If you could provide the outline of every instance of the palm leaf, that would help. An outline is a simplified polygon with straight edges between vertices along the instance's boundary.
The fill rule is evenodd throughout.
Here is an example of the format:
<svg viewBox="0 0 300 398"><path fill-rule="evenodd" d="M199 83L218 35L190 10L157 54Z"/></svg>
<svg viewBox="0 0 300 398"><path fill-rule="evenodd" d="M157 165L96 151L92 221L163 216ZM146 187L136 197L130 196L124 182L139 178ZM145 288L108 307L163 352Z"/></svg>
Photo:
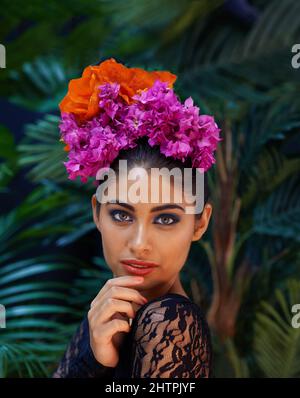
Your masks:
<svg viewBox="0 0 300 398"><path fill-rule="evenodd" d="M299 377L300 373L300 329L293 328L291 324L291 319L292 315L291 310L292 305L300 302L300 282L295 280L290 280L286 282L286 293L278 289L275 291L276 307L269 302L263 302L260 310L257 315L255 323L254 351L258 364L266 377Z"/></svg>
<svg viewBox="0 0 300 398"><path fill-rule="evenodd" d="M72 316L79 320L83 313L68 303L68 285L55 283L55 272L67 273L74 269L74 265L56 261L51 263L48 256L42 256L34 259L23 260L15 263L2 265L0 269L1 302L5 307L6 328L1 330L0 359L0 376L4 377L16 375L20 377L26 377L49 376L46 366L53 363L62 353L69 335L58 320L62 316ZM52 351L46 350L41 344L51 344ZM48 280L42 283L38 281L46 274Z"/></svg>
<svg viewBox="0 0 300 398"><path fill-rule="evenodd" d="M53 57L38 57L31 63L27 62L23 64L21 70L18 71L14 70L10 73L10 77L15 87L15 94L10 97L11 101L19 105L35 111L44 112L52 111L57 109L58 104L65 94L65 88L68 82L73 76L75 72L70 71L66 72L62 64Z"/></svg>
<svg viewBox="0 0 300 398"><path fill-rule="evenodd" d="M17 159L18 155L15 144L13 135L8 129L1 125L0 126L0 160L1 158L0 167L0 193L7 192L7 186L17 171L18 169Z"/></svg>
<svg viewBox="0 0 300 398"><path fill-rule="evenodd" d="M25 127L25 135L26 137L18 147L21 154L19 165L24 166L35 165L32 170L28 173L29 177L35 182L41 181L42 179L49 178L53 179L55 181L64 181L66 178L66 172L62 162L65 160L65 153L63 150L63 145L59 140L59 132L58 128L59 118L53 115L46 115L44 119L39 121L36 125L31 124ZM35 143L34 147L32 144L33 140Z"/></svg>
<svg viewBox="0 0 300 398"><path fill-rule="evenodd" d="M244 209L252 205L254 200L256 200L258 193L260 197L264 194L265 195L271 192L279 186L288 178L297 173L300 168L300 159L296 158L288 158L281 154L275 147L271 147L264 150L259 157L257 163L255 163L246 177L248 182L244 182L245 190L242 196L243 207Z"/></svg>
<svg viewBox="0 0 300 398"><path fill-rule="evenodd" d="M300 209L299 195L298 188L297 179L295 176L282 185L270 195L268 199L263 204L256 207L254 211L253 226L254 231L260 234L264 234L272 236L279 236L288 239L293 239L299 242L300 231L299 227Z"/></svg>

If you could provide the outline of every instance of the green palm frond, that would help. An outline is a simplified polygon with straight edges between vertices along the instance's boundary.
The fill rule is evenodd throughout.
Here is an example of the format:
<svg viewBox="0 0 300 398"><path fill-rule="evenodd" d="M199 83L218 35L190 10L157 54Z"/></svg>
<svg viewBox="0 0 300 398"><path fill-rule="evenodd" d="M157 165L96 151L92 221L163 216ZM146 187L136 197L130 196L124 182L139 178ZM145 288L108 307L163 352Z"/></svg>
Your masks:
<svg viewBox="0 0 300 398"><path fill-rule="evenodd" d="M26 108L41 112L47 112L57 110L58 104L65 94L67 82L73 77L75 71L70 71L66 72L64 67L58 60L53 57L38 57L31 63L27 62L23 64L20 71L13 70L10 74L11 81L15 86L15 94L11 97L11 101Z"/></svg>
<svg viewBox="0 0 300 398"><path fill-rule="evenodd" d="M262 302L260 311L258 312L255 323L254 346L255 357L260 368L266 377L300 377L300 328L294 328L291 323L293 314L291 311L293 305L300 302L300 282L296 280L290 280L286 282L286 287L285 291L278 289L274 292L276 308L269 302Z"/></svg>
<svg viewBox="0 0 300 398"><path fill-rule="evenodd" d="M236 378L245 378L249 377L250 373L249 367L246 359L241 357L241 356L238 352L233 340L231 339L227 339L225 343L225 345L226 353L233 369Z"/></svg>
<svg viewBox="0 0 300 398"><path fill-rule="evenodd" d="M66 191L58 191L48 190L47 187L40 186L29 195L18 208L13 210L7 214L0 217L0 261L8 261L11 257L16 255L23 250L36 246L36 238L44 248L53 243L58 247L66 246L83 237L96 228L91 215L92 210L89 198L80 195L76 192L72 195Z"/></svg>
<svg viewBox="0 0 300 398"><path fill-rule="evenodd" d="M107 280L113 278L112 271L108 267L104 259L100 257L94 257L92 261L95 267L92 268L82 267L79 271L77 276L74 280L70 289L69 303L77 308L84 309L88 310L90 305L91 301L95 298L99 291Z"/></svg>
<svg viewBox="0 0 300 398"><path fill-rule="evenodd" d="M94 190L94 186L90 180L87 184L82 184L78 179L71 182L67 177L67 173L64 164L68 159L67 152L63 150L65 145L60 139L59 125L60 121L60 117L52 114L46 114L44 118L39 120L35 123L30 123L25 126L25 136L17 146L19 154L18 163L20 167L31 167L26 175L32 182L45 184L50 189L51 185L54 189L61 190L66 187L74 192L85 194Z"/></svg>
<svg viewBox="0 0 300 398"><path fill-rule="evenodd" d="M0 355L0 377L48 377L61 357L72 334L87 310L90 303L110 274L104 261L100 258L94 258L95 268L88 267L80 260L64 254L47 254L30 258L24 258L24 250L28 250L29 244L20 245L16 250L18 235L22 237L21 241L31 240L31 236L22 235L22 231L27 228L19 226L20 231L12 232L16 223L16 219L12 219L10 230L5 237L1 236L3 243L3 250L0 257L0 303L5 306L6 328L1 330ZM31 212L25 212L25 206L30 206L30 199L21 205L25 219L29 219ZM72 284L63 281L72 278L78 274ZM44 234L36 234L39 239ZM69 324L65 324L65 319L69 319ZM4 226L2 217L2 226L4 231ZM10 227L7 222L5 227ZM34 228L34 223L29 229ZM45 251L48 246L44 245ZM35 245L39 242L35 240Z"/></svg>
<svg viewBox="0 0 300 398"><path fill-rule="evenodd" d="M245 134L245 142L241 156L241 166L242 170L249 168L253 165L254 161L260 153L264 145L265 145L272 140L282 140L296 128L300 126L299 117L300 119L300 103L295 106L291 106L292 97L291 97L286 101L279 100L278 107L276 103L268 107L263 107L250 113L249 118L246 123L244 123L239 127L248 133Z"/></svg>
<svg viewBox="0 0 300 398"><path fill-rule="evenodd" d="M76 232L75 228L80 229L81 223L84 227L82 215L82 205L72 206L70 196L60 190L53 191L53 186L39 186L16 208L0 217L0 303L5 309L6 328L1 328L0 351L0 377L48 377L61 357L71 336L81 320L89 304L96 295L104 282L103 275L107 276L104 262L100 259L95 259L96 270L88 266L80 260L56 251L53 255L49 250L48 244L57 238L62 239L66 233L64 245L72 240L68 235ZM32 253L39 246L43 247L45 254L32 257ZM55 214L58 208L70 205L69 212ZM74 285L69 283L78 273L79 282L76 278Z"/></svg>
<svg viewBox="0 0 300 398"><path fill-rule="evenodd" d="M256 22L248 29L243 29L237 24L232 23L232 21L222 21L222 24L216 24L214 20L215 15L207 18L204 25L191 24L190 29L181 39L185 44L185 50L180 61L181 68L184 65L191 68L198 65L212 65L215 67L231 64L243 64L255 62L259 63L259 59L266 59L272 54L277 54L279 64L280 58L280 50L284 49L286 52L286 58L290 57L291 43L296 43L300 28L299 18L297 18L299 11L299 4L291 0L287 0L283 2L279 0L274 0L265 5L263 10L261 6L258 9L259 15ZM175 48L178 43L174 43L174 47L170 46L170 52L166 52L165 56L168 57ZM270 64L266 64L265 69L270 68ZM278 70L278 74L283 73Z"/></svg>
<svg viewBox="0 0 300 398"><path fill-rule="evenodd" d="M67 51L69 55L69 66L79 65L83 66L80 60L86 54L91 54L91 50L95 51L99 51L102 36L106 37L108 29L108 24L104 25L102 8L100 2L94 2L88 3L84 1L71 2L62 2L55 0L48 7L37 1L25 7L21 0L16 0L13 4L7 0L2 0L3 11L1 14L2 22L0 28L0 42L6 45L9 56L9 62L10 68L6 70L0 75L1 85L1 91L12 93L14 91L9 78L11 69L20 70L24 63L33 61L38 56L52 54L56 57L63 58ZM86 20L94 18L94 23L92 29L87 30L80 36L76 36L72 38L71 33L77 29L75 28ZM8 42L5 40L12 34L16 37ZM73 38L77 40L75 46ZM91 47L94 42L95 47ZM78 52L78 47L82 50ZM19 31L18 35L15 34Z"/></svg>
<svg viewBox="0 0 300 398"><path fill-rule="evenodd" d="M144 0L143 2L136 0L130 0L125 4L120 0L110 1L104 0L102 3L105 14L112 16L113 25L117 27L132 26L137 26L144 29L150 29L152 32L158 29L162 29L161 36L161 42L164 43L174 40L177 36L181 34L192 24L207 15L213 10L222 4L223 0L192 2L185 0L175 3L171 0L155 1Z"/></svg>
<svg viewBox="0 0 300 398"><path fill-rule="evenodd" d="M297 180L297 176L294 176L274 191L264 203L256 207L254 211L253 226L254 231L258 233L273 236L277 236L288 239L293 239L298 242L300 238L300 198Z"/></svg>
<svg viewBox="0 0 300 398"><path fill-rule="evenodd" d="M8 191L7 186L14 176L18 169L18 155L15 144L13 135L8 129L1 125L0 126L0 160L1 158L0 167L0 194Z"/></svg>
<svg viewBox="0 0 300 398"><path fill-rule="evenodd" d="M264 194L270 193L286 180L288 178L297 173L300 168L300 159L296 158L288 158L281 153L274 147L265 148L265 149L259 156L257 163L255 163L248 174L247 183L244 182L245 190L242 196L243 207L246 208L253 205L253 201L257 199L257 194L260 198Z"/></svg>
<svg viewBox="0 0 300 398"><path fill-rule="evenodd" d="M83 313L68 302L69 284L58 281L57 272L60 276L75 272L74 259L63 257L59 261L55 256L47 255L29 259L6 263L1 263L0 272L0 302L5 307L6 328L1 328L0 357L0 377L14 376L27 377L48 376L47 367L52 364L61 355L70 336L68 328L62 328L61 317L71 317L75 319L80 319Z"/></svg>
<svg viewBox="0 0 300 398"><path fill-rule="evenodd" d="M25 137L21 144L17 147L21 155L19 162L20 166L27 166L35 165L28 174L28 177L32 179L33 182L38 182L46 178L50 178L51 180L61 182L66 180L66 172L63 163L66 159L66 152L63 151L64 144L59 141L59 132L58 128L59 120L59 116L50 115L46 115L44 119L40 120L35 124L30 124L25 127Z"/></svg>

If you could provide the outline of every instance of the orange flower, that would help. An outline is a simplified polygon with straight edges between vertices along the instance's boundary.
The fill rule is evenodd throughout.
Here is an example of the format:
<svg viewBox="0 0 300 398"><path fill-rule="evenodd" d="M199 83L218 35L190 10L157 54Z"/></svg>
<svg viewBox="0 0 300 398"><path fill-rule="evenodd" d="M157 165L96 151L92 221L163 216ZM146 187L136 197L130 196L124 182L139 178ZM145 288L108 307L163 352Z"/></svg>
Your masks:
<svg viewBox="0 0 300 398"><path fill-rule="evenodd" d="M152 86L157 79L168 83L169 88L172 88L177 76L167 71L147 71L140 68L128 68L122 64L117 62L113 57L95 66L87 66L84 70L81 78L73 79L69 82L69 87L68 92L59 105L61 112L72 113L76 116L78 120L82 121L90 119L96 115L99 111L98 98L99 91L98 86L107 82L116 82L120 84L120 96L129 104L133 103L132 96Z"/></svg>

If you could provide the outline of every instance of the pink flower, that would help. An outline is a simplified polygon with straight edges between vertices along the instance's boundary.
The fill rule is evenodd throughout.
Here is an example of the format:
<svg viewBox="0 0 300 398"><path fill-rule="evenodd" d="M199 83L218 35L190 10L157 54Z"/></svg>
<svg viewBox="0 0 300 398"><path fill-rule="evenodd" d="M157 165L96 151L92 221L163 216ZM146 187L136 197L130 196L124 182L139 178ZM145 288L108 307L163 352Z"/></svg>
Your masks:
<svg viewBox="0 0 300 398"><path fill-rule="evenodd" d="M64 162L70 179L74 179L79 176L82 182L86 182L88 178L96 176L98 170L103 167L108 167L117 156L120 150L136 147L136 142L140 137L147 136L149 145L152 146L159 145L161 153L168 157L171 156L184 162L187 157L191 157L193 167L202 167L206 171L216 162L213 155L218 143L221 139L219 135L220 131L212 116L206 115L199 115L199 108L194 106L192 97L187 98L183 104L166 82L156 80L152 87L132 97L134 102L128 105L119 94L120 85L116 83L105 83L99 87L99 113L92 119L79 126L72 114L63 113L60 125L61 138L69 146L69 162Z"/></svg>

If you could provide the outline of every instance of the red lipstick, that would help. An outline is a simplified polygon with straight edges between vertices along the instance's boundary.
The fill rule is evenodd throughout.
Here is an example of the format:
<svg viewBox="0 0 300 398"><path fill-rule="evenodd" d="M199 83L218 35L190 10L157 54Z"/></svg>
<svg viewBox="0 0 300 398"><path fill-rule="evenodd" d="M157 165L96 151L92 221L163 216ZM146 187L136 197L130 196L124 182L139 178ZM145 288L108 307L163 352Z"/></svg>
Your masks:
<svg viewBox="0 0 300 398"><path fill-rule="evenodd" d="M126 271L132 274L137 275L146 275L153 271L153 270L159 265L153 262L148 262L139 260L131 259L127 259L121 261Z"/></svg>

